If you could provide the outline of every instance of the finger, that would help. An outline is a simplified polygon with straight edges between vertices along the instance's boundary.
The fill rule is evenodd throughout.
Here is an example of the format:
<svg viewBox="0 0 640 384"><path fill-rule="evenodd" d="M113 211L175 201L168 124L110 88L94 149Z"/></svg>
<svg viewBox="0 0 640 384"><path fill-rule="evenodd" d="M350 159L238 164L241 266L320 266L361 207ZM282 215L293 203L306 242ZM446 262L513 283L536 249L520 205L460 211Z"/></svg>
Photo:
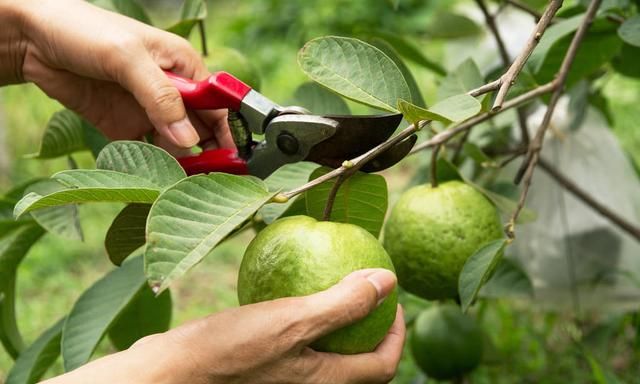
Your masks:
<svg viewBox="0 0 640 384"><path fill-rule="evenodd" d="M318 376L326 377L327 373L334 375L329 382L338 383L348 383L352 384L359 383L387 383L392 380L395 375L402 353L405 337L405 328L402 307L398 305L395 320L385 338L374 352L354 355L344 355L318 352L308 349L301 355L300 365L308 368L309 372L302 372L309 377Z"/></svg>
<svg viewBox="0 0 640 384"><path fill-rule="evenodd" d="M145 110L151 122L157 131L176 145L183 148L188 148L198 144L199 136L187 116L180 94L162 70L149 56L140 60L134 65L128 66L119 80L123 86L132 93L140 104Z"/></svg>
<svg viewBox="0 0 640 384"><path fill-rule="evenodd" d="M385 297L393 290L396 284L396 277L391 271L384 269L366 269L352 273L344 278L341 282L326 290L303 298L301 303L303 307L299 312L303 317L299 320L304 326L302 341L309 343L326 334L362 319L380 304Z"/></svg>
<svg viewBox="0 0 640 384"><path fill-rule="evenodd" d="M382 359L389 362L394 363L396 368L401 357L406 335L406 329L403 309L400 304L397 307L396 317L386 336L373 353L377 355Z"/></svg>

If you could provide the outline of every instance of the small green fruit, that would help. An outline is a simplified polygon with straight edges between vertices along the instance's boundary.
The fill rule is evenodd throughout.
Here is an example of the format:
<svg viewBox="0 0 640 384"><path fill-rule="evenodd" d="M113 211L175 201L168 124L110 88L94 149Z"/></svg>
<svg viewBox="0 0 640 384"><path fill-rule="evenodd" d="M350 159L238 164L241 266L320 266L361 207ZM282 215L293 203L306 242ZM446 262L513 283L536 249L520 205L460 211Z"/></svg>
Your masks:
<svg viewBox="0 0 640 384"><path fill-rule="evenodd" d="M479 192L472 187L459 181L448 181L434 188L426 185L414 187L404 193L392 210L384 231L384 245L396 267L399 284L409 292L430 300L452 298L457 297L457 285L459 274L467 259L482 245L503 236L501 221L495 207Z"/></svg>
<svg viewBox="0 0 640 384"><path fill-rule="evenodd" d="M394 271L393 266L389 257L377 239L365 230L355 225L320 221L304 216L293 216L277 220L260 232L248 246L241 264L238 280L238 297L241 305L249 304L279 298L309 295L326 289L337 283L348 274L359 269L372 268L384 268ZM373 311L366 318L321 338L311 345L315 350L347 354L369 352L375 349L388 331L395 318L397 302L396 289Z"/></svg>
<svg viewBox="0 0 640 384"><path fill-rule="evenodd" d="M443 380L458 378L473 370L481 362L483 347L483 332L473 319L463 314L456 305L434 305L419 314L410 335L410 347L415 361L425 374L432 378Z"/></svg>

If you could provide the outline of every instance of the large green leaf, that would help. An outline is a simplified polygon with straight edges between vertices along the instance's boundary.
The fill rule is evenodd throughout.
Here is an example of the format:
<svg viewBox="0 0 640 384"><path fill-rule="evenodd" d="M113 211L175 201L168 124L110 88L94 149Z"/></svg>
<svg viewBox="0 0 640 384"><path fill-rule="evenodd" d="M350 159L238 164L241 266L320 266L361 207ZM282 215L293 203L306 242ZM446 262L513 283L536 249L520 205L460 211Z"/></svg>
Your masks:
<svg viewBox="0 0 640 384"><path fill-rule="evenodd" d="M628 44L636 47L640 47L640 15L636 15L624 21L617 31L620 38Z"/></svg>
<svg viewBox="0 0 640 384"><path fill-rule="evenodd" d="M43 333L27 348L22 352L9 372L6 379L6 384L33 384L39 381L46 371L60 355L60 344L62 329L65 318L61 319Z"/></svg>
<svg viewBox="0 0 640 384"><path fill-rule="evenodd" d="M335 92L355 101L377 108L392 112L397 112L396 106L398 99L411 99L411 94L409 88L400 70L392 60L377 48L360 40L349 38L328 36L312 40L305 44L298 54L298 61L302 69L310 78Z"/></svg>
<svg viewBox="0 0 640 384"><path fill-rule="evenodd" d="M581 44L578 50L570 71L567 78L567 86L570 87L578 81L592 74L597 71L615 57L622 47L622 42L616 34L614 29L610 28L607 29L591 27L594 28L588 32ZM572 40L572 36L566 36L558 41L550 48L546 57L539 69L535 74L536 81L541 84L551 81L556 75Z"/></svg>
<svg viewBox="0 0 640 384"><path fill-rule="evenodd" d="M151 206L150 204L131 204L123 208L113 221L107 232L105 239L105 248L110 259L113 264L119 265L130 255L137 249L144 245L146 241L145 236L146 223Z"/></svg>
<svg viewBox="0 0 640 384"><path fill-rule="evenodd" d="M305 184L308 180L313 171L319 167L317 164L309 162L299 162L291 164L287 164L277 170L264 181L271 192L287 191ZM290 199L285 203L270 203L263 206L258 213L264 223L269 224L283 215L292 205L296 201L303 198L300 194Z"/></svg>
<svg viewBox="0 0 640 384"><path fill-rule="evenodd" d="M156 297L152 290L145 284L110 327L108 333L109 338L114 346L119 350L123 350L127 349L137 341L142 338L152 334L164 332L169 329L172 313L172 302L170 290L165 291Z"/></svg>
<svg viewBox="0 0 640 384"><path fill-rule="evenodd" d="M436 103L428 109L421 108L404 100L399 100L398 104L398 108L407 120L413 123L424 120L433 120L447 123L454 122L459 122L467 119L479 113L481 109L481 103L475 98L466 94L459 94L461 95L452 96Z"/></svg>
<svg viewBox="0 0 640 384"><path fill-rule="evenodd" d="M294 94L294 103L307 109L315 114L322 115L347 115L351 114L349 107L341 97L321 86L315 83L308 82L300 85L296 90Z"/></svg>
<svg viewBox="0 0 640 384"><path fill-rule="evenodd" d="M76 114L70 110L64 109L53 114L48 122L42 137L39 152L28 156L43 159L53 158L70 154L77 151L87 150L84 139L84 133L83 120Z"/></svg>
<svg viewBox="0 0 640 384"><path fill-rule="evenodd" d="M411 102L416 105L422 107L426 107L426 104L415 79L411 72L400 57L397 51L386 41L380 38L372 38L369 42L383 52L387 56L392 59L401 72L408 85L411 95Z"/></svg>
<svg viewBox="0 0 640 384"><path fill-rule="evenodd" d="M344 181L337 193L331 214L330 221L354 224L364 228L376 237L379 236L387 209L388 201L388 194L386 181L381 175L358 173ZM319 220L323 219L324 210L329 193L335 183L335 178L319 185L305 192L305 198L307 214ZM320 167L312 173L310 179L314 179L330 171L327 167Z"/></svg>
<svg viewBox="0 0 640 384"><path fill-rule="evenodd" d="M71 240L83 240L83 235L79 219L77 205L67 205L31 211L31 215L37 223L49 232ZM63 185L52 179L45 179L28 187L25 192L34 192L43 195L54 193L66 189Z"/></svg>
<svg viewBox="0 0 640 384"><path fill-rule="evenodd" d="M244 177L219 173L213 173L208 175L197 175L185 179L166 190L152 206L147 223L147 245L145 253L146 265L146 273L150 282L157 292L164 290L175 279L180 277L212 251L223 239L248 219L274 195L261 180L250 177Z"/></svg>
<svg viewBox="0 0 640 384"><path fill-rule="evenodd" d="M142 257L138 256L132 258L120 267L112 271L96 282L81 295L75 303L64 324L62 333L61 348L65 371L70 371L88 362L98 344L109 327L140 290L145 282Z"/></svg>
<svg viewBox="0 0 640 384"><path fill-rule="evenodd" d="M96 161L96 167L100 169L115 171L137 176L145 179L160 187L167 187L174 184L187 176L176 159L163 149L153 145L136 141L117 141L109 144L101 151Z"/></svg>
<svg viewBox="0 0 640 384"><path fill-rule="evenodd" d="M612 61L612 66L617 72L629 77L640 78L640 65L638 65L638 59L640 56L640 47L633 46L625 43L622 47L619 54Z"/></svg>
<svg viewBox="0 0 640 384"><path fill-rule="evenodd" d="M484 79L476 63L470 58L465 60L460 64L451 72L443 80L438 89L438 94L437 99L442 100L457 95L466 93L484 84Z"/></svg>
<svg viewBox="0 0 640 384"><path fill-rule="evenodd" d="M19 332L15 316L15 290L16 274L18 266L33 244L44 234L44 230L35 223L31 222L26 224L16 223L12 229L5 229L0 235L0 339L5 349L13 359L17 357L24 347L22 338Z"/></svg>
<svg viewBox="0 0 640 384"><path fill-rule="evenodd" d="M149 180L138 176L107 170L70 170L57 173L52 178L65 186L64 190L45 195L32 192L23 197L15 206L14 214L17 218L25 213L36 209L88 202L116 202L139 203L152 203L160 193L161 188Z"/></svg>
<svg viewBox="0 0 640 384"><path fill-rule="evenodd" d="M197 23L205 20L207 16L207 7L205 1L201 0L185 0L182 6L180 19L177 23L166 29L168 31L176 34L182 37L187 38L190 34L192 30L197 24Z"/></svg>
<svg viewBox="0 0 640 384"><path fill-rule="evenodd" d="M483 30L472 20L464 15L448 12L440 12L432 18L430 22L426 26L426 32L429 37L447 39L467 37L477 35Z"/></svg>
<svg viewBox="0 0 640 384"><path fill-rule="evenodd" d="M479 291L491 276L502 257L504 249L508 242L507 239L498 239L481 246L465 263L459 277L458 288L462 310L466 312L477 296Z"/></svg>

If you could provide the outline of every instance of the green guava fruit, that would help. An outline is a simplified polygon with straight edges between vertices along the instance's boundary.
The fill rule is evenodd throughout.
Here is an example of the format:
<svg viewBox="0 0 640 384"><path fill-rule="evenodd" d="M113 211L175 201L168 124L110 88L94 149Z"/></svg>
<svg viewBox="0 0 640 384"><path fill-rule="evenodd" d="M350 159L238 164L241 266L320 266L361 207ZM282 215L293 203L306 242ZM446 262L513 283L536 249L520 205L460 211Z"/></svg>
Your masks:
<svg viewBox="0 0 640 384"><path fill-rule="evenodd" d="M384 268L394 271L393 264L379 241L367 231L355 225L322 221L305 216L292 216L277 220L259 233L248 246L242 261L238 278L238 297L241 305L286 297L304 296L324 290L334 285L351 272L367 268ZM397 302L397 293L395 288L384 301L365 318L319 339L310 346L316 350L346 354L371 352L385 336L395 318Z"/></svg>
<svg viewBox="0 0 640 384"><path fill-rule="evenodd" d="M405 192L393 208L385 226L384 245L396 268L399 284L404 289L423 298L432 300L456 297L458 277L465 262L479 247L488 242L502 237L503 233L500 218L493 204L474 188L460 181L447 181L433 188L429 185L413 187Z"/></svg>
<svg viewBox="0 0 640 384"><path fill-rule="evenodd" d="M458 378L473 370L481 362L483 347L483 332L473 319L463 314L456 305L434 305L419 314L411 331L409 343L412 354L416 363L427 376L440 380L446 380Z"/></svg>
<svg viewBox="0 0 640 384"><path fill-rule="evenodd" d="M257 68L248 58L238 51L234 49L226 47L215 47L205 59L205 63L210 72L224 71L231 74L245 83L258 92L261 84L261 78Z"/></svg>

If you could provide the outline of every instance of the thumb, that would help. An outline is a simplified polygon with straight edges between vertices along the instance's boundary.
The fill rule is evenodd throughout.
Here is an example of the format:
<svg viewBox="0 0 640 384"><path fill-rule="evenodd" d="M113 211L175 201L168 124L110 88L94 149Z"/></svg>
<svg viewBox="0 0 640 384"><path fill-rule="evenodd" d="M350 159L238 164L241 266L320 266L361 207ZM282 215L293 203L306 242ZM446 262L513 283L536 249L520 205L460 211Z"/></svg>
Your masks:
<svg viewBox="0 0 640 384"><path fill-rule="evenodd" d="M308 296L304 299L305 305L304 315L307 328L304 337L304 341L309 343L323 336L357 321L365 317L379 305L394 289L397 281L394 273L385 269L364 269L349 274L340 282L327 290Z"/></svg>
<svg viewBox="0 0 640 384"><path fill-rule="evenodd" d="M133 94L137 101L144 109L149 119L160 135L179 147L188 148L192 147L199 142L199 137L195 129L189 120L180 94L160 67L149 57L130 67L124 77L122 85Z"/></svg>

